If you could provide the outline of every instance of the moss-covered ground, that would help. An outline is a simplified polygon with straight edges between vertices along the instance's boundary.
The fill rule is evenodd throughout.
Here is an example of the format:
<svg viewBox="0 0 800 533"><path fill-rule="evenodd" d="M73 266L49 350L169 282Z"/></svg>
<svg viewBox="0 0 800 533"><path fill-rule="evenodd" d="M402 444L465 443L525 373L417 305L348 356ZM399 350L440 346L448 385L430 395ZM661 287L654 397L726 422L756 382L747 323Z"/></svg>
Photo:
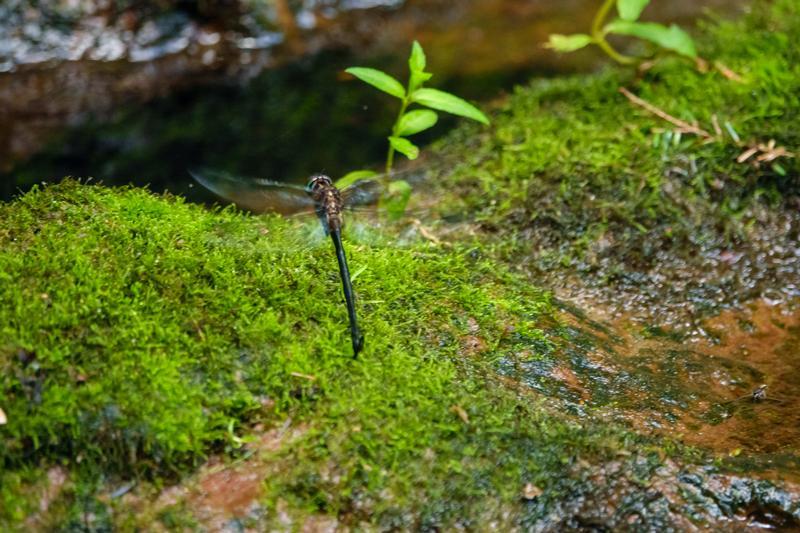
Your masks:
<svg viewBox="0 0 800 533"><path fill-rule="evenodd" d="M308 428L301 440L285 451L295 459L285 477L271 481L271 495L285 497L305 510L336 515L352 511L356 500L372 499L369 511L375 520L412 520L401 515L414 502L421 513L413 520L451 521L490 495L499 502L518 499L526 482L548 485L561 477L554 474L576 460L611 455L628 446L625 433L610 428L582 427L546 414L537 398L505 389L494 373L491 364L509 350L548 344L540 324L553 319L549 296L514 279L470 248L442 251L423 243L401 248L369 237L349 242L368 342L362 358L352 360L337 275L330 249L305 245L303 227L278 218L254 218L234 211L214 212L138 190L115 190L69 182L29 194L1 208L3 252L2 406L9 420L3 429L3 512L6 519L22 518L33 510L20 489L46 465L63 465L80 477L102 475L104 479L174 479L217 450L235 454L251 424L281 425L287 418ZM324 468L336 471L335 480L321 477Z"/></svg>
<svg viewBox="0 0 800 533"><path fill-rule="evenodd" d="M767 244L798 238L792 212L800 187L797 158L785 157L756 166L735 160L751 143L771 141L796 153L800 84L800 52L793 37L800 28L800 8L794 0L759 5L744 21L718 23L704 30L700 51L737 72L743 81L731 81L716 71L701 73L685 62L665 58L643 74L612 70L595 75L539 82L517 91L495 115L493 129L460 128L437 148L443 161L460 161L430 172L444 187L434 196L442 212L480 223L477 239L467 230L444 246L414 230L396 238L405 225L350 223L346 238L368 348L353 361L335 263L329 243L308 237L316 223L204 208L137 189L113 189L71 181L32 191L0 208L0 406L8 420L0 429L0 526L13 529L205 528L191 491L165 496L176 482L209 483L207 462L257 474L256 504L223 524L229 528L300 527L311 519L332 518L341 526L386 529L509 528L687 528L760 506L790 522L800 520L798 497L749 478L719 479L700 453L663 439L638 435L631 427L572 415L546 388L522 386L508 365L553 368L581 356L598 375L605 371L591 359L592 343L566 324L549 293L532 285L528 276L553 268L609 281L651 268L660 258L710 246L743 248L772 216L790 221ZM621 85L682 120L696 121L715 135L713 115L723 132L712 142L670 132L665 123L634 107L617 91ZM217 490L235 492L242 479L235 477ZM780 275L797 275L786 261Z"/></svg>
<svg viewBox="0 0 800 533"><path fill-rule="evenodd" d="M708 69L696 69L692 61L662 57L644 71L611 68L597 74L534 81L503 102L490 131L466 124L440 143L441 163L434 164L445 193L461 207L450 210L467 212L487 230L500 256L556 286L606 287L604 298L617 302L637 299L660 318L680 308L696 314L754 296L769 285L787 290L787 297L797 297L797 267L788 276L782 264L793 259L800 229L795 213L800 210L800 49L794 37L800 29L800 9L796 1L755 2L743 20L707 22L697 36L700 55L708 60ZM631 102L618 91L621 87L675 118L705 130L711 139L685 132ZM773 143L792 154L759 163L760 151L741 163L736 160L750 148ZM733 253L744 276L733 275L725 253Z"/></svg>

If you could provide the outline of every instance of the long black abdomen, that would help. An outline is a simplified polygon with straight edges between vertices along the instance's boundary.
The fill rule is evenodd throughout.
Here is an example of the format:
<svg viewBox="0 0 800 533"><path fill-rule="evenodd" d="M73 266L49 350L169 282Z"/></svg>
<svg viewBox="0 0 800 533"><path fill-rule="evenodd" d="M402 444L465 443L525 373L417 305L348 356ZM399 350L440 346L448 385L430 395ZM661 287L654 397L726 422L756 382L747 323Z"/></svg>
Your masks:
<svg viewBox="0 0 800 533"><path fill-rule="evenodd" d="M357 357L363 346L364 338L359 329L356 314L354 294L344 249L339 228L331 228L330 234L333 241L336 252L343 289L349 316L354 357Z"/></svg>

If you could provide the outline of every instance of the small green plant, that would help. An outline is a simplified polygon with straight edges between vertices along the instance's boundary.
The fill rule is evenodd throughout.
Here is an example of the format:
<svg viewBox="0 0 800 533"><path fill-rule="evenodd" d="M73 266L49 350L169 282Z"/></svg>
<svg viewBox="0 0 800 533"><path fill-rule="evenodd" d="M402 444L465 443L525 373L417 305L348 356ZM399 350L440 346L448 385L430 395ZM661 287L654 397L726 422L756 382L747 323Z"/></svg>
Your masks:
<svg viewBox="0 0 800 533"><path fill-rule="evenodd" d="M372 68L356 67L347 68L346 72L401 101L399 113L388 138L389 144L385 167L387 173L392 170L395 152L399 152L412 160L417 158L420 150L407 138L435 126L438 120L437 110L468 118L489 125L489 119L476 107L451 93L423 86L433 75L425 71L426 65L426 57L423 49L418 42L414 41L408 63L410 71L409 81L406 88L395 78L381 71ZM430 109L407 110L414 103ZM365 177L367 171L357 171L357 179Z"/></svg>
<svg viewBox="0 0 800 533"><path fill-rule="evenodd" d="M572 52L593 44L598 46L611 58L621 64L632 64L638 62L639 58L624 55L615 50L607 40L609 34L632 36L649 41L662 48L690 58L697 58L697 53L693 40L685 31L676 25L667 26L650 22L639 22L638 19L651 0L605 0L595 16L591 30L591 34L551 35L547 47L560 52ZM608 16L615 4L619 17L606 24Z"/></svg>
<svg viewBox="0 0 800 533"><path fill-rule="evenodd" d="M388 175L393 168L395 152L399 152L413 161L419 154L419 148L410 141L408 137L431 128L438 122L437 110L468 118L489 125L489 119L477 108L463 99L445 91L424 87L425 83L434 75L425 71L426 58L423 48L418 42L414 41L408 63L410 72L406 88L395 78L384 72L372 68L358 67L347 68L346 72L401 101L400 109L388 139L389 145L384 169ZM389 185L381 200L381 204L390 218L395 219L403 215L410 196L411 188L405 180L394 180ZM369 170L358 170L349 173L337 181L337 186L344 187L358 180L375 176L376 172ZM430 109L407 110L413 103Z"/></svg>

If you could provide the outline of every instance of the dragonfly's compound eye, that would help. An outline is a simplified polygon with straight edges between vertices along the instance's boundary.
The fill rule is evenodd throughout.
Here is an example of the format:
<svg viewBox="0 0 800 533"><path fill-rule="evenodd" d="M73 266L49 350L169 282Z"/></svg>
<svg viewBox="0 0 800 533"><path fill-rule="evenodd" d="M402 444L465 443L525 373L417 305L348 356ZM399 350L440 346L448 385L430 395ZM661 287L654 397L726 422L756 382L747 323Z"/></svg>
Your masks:
<svg viewBox="0 0 800 533"><path fill-rule="evenodd" d="M309 190L313 190L321 186L332 186L332 180L328 176L321 174L317 174L310 177L307 187Z"/></svg>

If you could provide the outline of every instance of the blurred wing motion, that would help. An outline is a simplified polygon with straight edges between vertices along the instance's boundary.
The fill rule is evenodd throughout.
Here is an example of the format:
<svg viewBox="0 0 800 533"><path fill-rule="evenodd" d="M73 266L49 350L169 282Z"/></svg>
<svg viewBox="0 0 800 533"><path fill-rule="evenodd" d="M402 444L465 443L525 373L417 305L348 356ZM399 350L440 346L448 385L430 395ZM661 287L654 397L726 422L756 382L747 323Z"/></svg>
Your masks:
<svg viewBox="0 0 800 533"><path fill-rule="evenodd" d="M355 208L378 205L382 199L392 192L392 183L403 181L414 183L419 182L426 171L417 167L411 167L403 170L380 174L357 180L352 184L341 189L343 202L346 208Z"/></svg>
<svg viewBox="0 0 800 533"><path fill-rule="evenodd" d="M230 201L241 207L256 213L274 212L286 215L314 211L314 202L303 187L260 179L246 179L221 172L203 169L189 172L197 182L217 195Z"/></svg>
<svg viewBox="0 0 800 533"><path fill-rule="evenodd" d="M288 215L303 213L312 213L315 209L313 200L304 187L262 179L249 179L213 170L204 169L188 171L196 181L217 195L255 213L272 212ZM413 179L422 172L417 169L409 169L388 174L377 174L368 178L361 179L341 189L343 208L356 210L378 205L391 189L391 182L407 177Z"/></svg>
<svg viewBox="0 0 800 533"><path fill-rule="evenodd" d="M349 208L355 208L373 205L377 205L382 195L386 189L386 184L379 180L371 178L359 180L341 191L344 207Z"/></svg>

